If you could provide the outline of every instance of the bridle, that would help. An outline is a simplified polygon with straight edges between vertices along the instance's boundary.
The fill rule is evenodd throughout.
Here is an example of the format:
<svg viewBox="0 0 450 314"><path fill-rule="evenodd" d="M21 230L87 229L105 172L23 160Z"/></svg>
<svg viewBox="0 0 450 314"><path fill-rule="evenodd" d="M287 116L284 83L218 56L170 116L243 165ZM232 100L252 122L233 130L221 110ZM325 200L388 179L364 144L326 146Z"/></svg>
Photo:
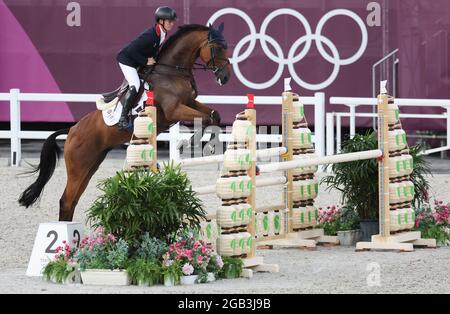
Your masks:
<svg viewBox="0 0 450 314"><path fill-rule="evenodd" d="M195 69L199 69L210 70L214 72L212 73L218 73L216 72L221 71L230 64L230 62L228 58L226 58L216 57L214 44L217 43L213 40L209 39L207 45L209 46L210 50L210 54L211 58L210 59L206 64L206 66L201 64L195 63L193 64L198 65L203 67L201 68L193 68ZM221 61L225 61L222 67L220 67L216 66L216 59ZM218 44L223 46L224 49L226 49L222 44L218 43Z"/></svg>
<svg viewBox="0 0 450 314"><path fill-rule="evenodd" d="M225 58L217 57L215 51L215 44L221 45L226 50L226 43L221 43L214 39L209 35L207 43L202 48L206 46L210 47L210 55L211 57L209 61L205 64L198 63L194 63L195 66L190 69L182 66L176 65L172 65L156 62L155 66L159 65L162 66L173 68L179 71L184 71L188 73L180 75L192 77L191 70L203 70L205 71L210 70L215 74L220 71L227 67L230 63L229 59ZM223 65L219 68L216 64L216 60L225 61Z"/></svg>

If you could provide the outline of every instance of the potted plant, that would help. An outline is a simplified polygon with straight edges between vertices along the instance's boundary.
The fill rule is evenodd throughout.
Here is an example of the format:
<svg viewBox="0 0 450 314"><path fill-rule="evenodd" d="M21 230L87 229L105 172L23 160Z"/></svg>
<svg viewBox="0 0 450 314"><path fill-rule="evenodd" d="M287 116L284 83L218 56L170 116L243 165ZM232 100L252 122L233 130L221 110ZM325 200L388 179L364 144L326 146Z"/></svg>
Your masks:
<svg viewBox="0 0 450 314"><path fill-rule="evenodd" d="M338 238L342 246L355 246L358 241L360 241L361 237L359 218L357 212L350 208L343 208L340 215L339 222L339 229L337 233Z"/></svg>
<svg viewBox="0 0 450 314"><path fill-rule="evenodd" d="M75 256L80 266L82 280L84 284L101 285L130 285L131 279L126 270L129 254L128 246L127 242L122 239L117 239L114 235L106 233L103 228L98 228L92 236L88 236L82 240L79 251Z"/></svg>
<svg viewBox="0 0 450 314"><path fill-rule="evenodd" d="M170 255L168 253L163 257L162 272L164 285L169 287L178 284L180 281L180 277L182 276L182 272L180 263L181 262L170 259Z"/></svg>
<svg viewBox="0 0 450 314"><path fill-rule="evenodd" d="M450 245L450 235L448 231L450 227L450 204L445 204L441 201L436 201L434 209L429 204L425 204L422 208L415 209L416 216L415 225L415 230L420 231L422 238L429 239L436 239L437 243L442 246Z"/></svg>
<svg viewBox="0 0 450 314"><path fill-rule="evenodd" d="M180 281L181 285L192 285L196 283L198 279L198 275L194 275L194 268L191 264L187 263L185 263L182 267L182 274L181 279Z"/></svg>
<svg viewBox="0 0 450 314"><path fill-rule="evenodd" d="M223 260L223 267L219 273L219 277L221 278L232 279L239 278L241 275L243 268L243 264L244 266L242 259L234 257L224 257Z"/></svg>
<svg viewBox="0 0 450 314"><path fill-rule="evenodd" d="M181 283L184 284L203 283L215 280L215 274L221 269L221 260L213 250L212 247L201 240L197 240L193 234L188 233L180 236L179 240L169 246L169 258L173 260L179 261L182 266L183 277L181 279Z"/></svg>
<svg viewBox="0 0 450 314"><path fill-rule="evenodd" d="M376 159L349 162L333 164L331 168L333 175L324 177L321 182L327 184L327 190L332 189L336 189L342 193L342 203L345 207L353 209L358 213L360 220L360 224L363 241L370 241L372 235L379 233L379 211L378 164ZM424 175L429 173L429 165L420 154L421 146L414 146L410 148L410 153L413 157L414 165L414 169L410 179L414 184L416 192L414 203L419 204L428 199L428 192L429 185ZM378 140L375 132L372 130L363 135L357 135L351 139L345 141L342 145L341 153L350 153L362 151L378 149Z"/></svg>
<svg viewBox="0 0 450 314"><path fill-rule="evenodd" d="M131 246L135 246L142 234L148 232L150 236L170 243L174 242L176 233L181 229L189 229L200 228L200 223L205 217L206 213L203 208L201 200L197 197L186 174L178 167L168 164L160 172L154 173L144 170L140 170L129 173L119 172L113 177L103 181L97 186L102 193L88 211L88 220L94 227L103 226L107 231L124 240Z"/></svg>
<svg viewBox="0 0 450 314"><path fill-rule="evenodd" d="M81 281L77 263L74 259L74 256L77 250L77 247L71 247L66 241L62 241L63 245L56 248L56 252L55 259L51 261L44 267L43 272L43 278L48 281L61 284L69 284L80 283ZM74 240L74 244L77 242Z"/></svg>
<svg viewBox="0 0 450 314"><path fill-rule="evenodd" d="M129 264L127 268L127 271L131 276L133 283L142 286L151 286L162 282L162 275L161 264L163 255L168 251L168 245L163 241L152 237L147 233L145 233L140 240L133 259Z"/></svg>
<svg viewBox="0 0 450 314"><path fill-rule="evenodd" d="M142 258L138 257L130 261L130 262L127 268L127 272L130 276L133 283L139 286L152 286L157 284L161 282L161 278L162 274L161 267L160 263Z"/></svg>
<svg viewBox="0 0 450 314"><path fill-rule="evenodd" d="M324 234L328 236L336 236L339 229L339 225L341 214L341 210L338 206L333 205L328 207L325 209L319 208L318 223L318 227L324 230Z"/></svg>
<svg viewBox="0 0 450 314"><path fill-rule="evenodd" d="M218 276L224 265L224 263L220 255L219 255L215 252L213 252L210 259L207 269L208 273L207 282L211 282L215 281Z"/></svg>

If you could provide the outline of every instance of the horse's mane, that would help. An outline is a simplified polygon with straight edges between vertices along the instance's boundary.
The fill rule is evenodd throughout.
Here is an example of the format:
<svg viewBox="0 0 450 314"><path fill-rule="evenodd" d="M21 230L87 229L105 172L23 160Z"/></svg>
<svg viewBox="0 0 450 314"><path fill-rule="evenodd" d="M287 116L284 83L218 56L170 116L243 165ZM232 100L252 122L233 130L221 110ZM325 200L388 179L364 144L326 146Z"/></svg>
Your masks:
<svg viewBox="0 0 450 314"><path fill-rule="evenodd" d="M169 37L165 43L163 45L160 50L158 54L158 57L162 56L169 47L179 39L185 35L186 34L195 31L209 31L209 27L203 25L197 24L187 24L189 25L180 26L175 34Z"/></svg>

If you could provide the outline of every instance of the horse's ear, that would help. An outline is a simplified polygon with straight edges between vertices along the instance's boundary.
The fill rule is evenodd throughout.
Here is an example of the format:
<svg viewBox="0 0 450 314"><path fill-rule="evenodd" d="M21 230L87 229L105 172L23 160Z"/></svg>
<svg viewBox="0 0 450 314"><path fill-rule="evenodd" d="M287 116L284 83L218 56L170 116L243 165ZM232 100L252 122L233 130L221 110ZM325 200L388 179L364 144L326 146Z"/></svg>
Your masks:
<svg viewBox="0 0 450 314"><path fill-rule="evenodd" d="M223 33L224 27L224 22L222 22L219 26L218 31L221 33Z"/></svg>

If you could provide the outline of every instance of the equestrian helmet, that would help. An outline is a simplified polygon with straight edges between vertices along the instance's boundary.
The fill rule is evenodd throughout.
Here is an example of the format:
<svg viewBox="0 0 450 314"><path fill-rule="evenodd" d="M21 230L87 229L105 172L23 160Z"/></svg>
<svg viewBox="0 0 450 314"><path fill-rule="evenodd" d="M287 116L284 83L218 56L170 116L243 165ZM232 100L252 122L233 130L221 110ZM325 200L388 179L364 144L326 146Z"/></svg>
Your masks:
<svg viewBox="0 0 450 314"><path fill-rule="evenodd" d="M170 20L174 21L177 20L177 16L175 10L167 6L160 6L162 7L158 7L155 12L155 20L157 23L160 19L165 20Z"/></svg>

